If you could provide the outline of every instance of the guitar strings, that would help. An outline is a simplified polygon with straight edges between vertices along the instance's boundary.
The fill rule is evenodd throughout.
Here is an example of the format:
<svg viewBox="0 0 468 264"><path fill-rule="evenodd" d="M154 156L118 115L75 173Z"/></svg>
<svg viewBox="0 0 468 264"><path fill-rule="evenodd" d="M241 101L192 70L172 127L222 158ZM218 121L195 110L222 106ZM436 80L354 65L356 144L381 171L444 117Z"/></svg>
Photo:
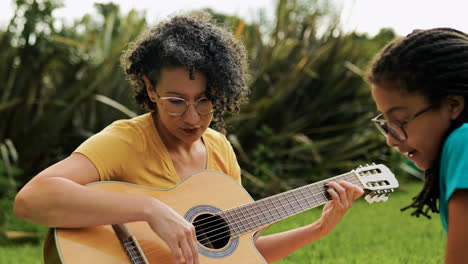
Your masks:
<svg viewBox="0 0 468 264"><path fill-rule="evenodd" d="M141 253L138 248L134 243L135 242L131 241L132 246L128 246L124 247L125 250L127 255L132 263L136 264L141 263L145 263L145 258L143 255L147 256L141 251ZM135 250L137 253L137 255L135 255ZM137 263L134 262L136 261ZM140 262L141 261L143 262Z"/></svg>
<svg viewBox="0 0 468 264"><path fill-rule="evenodd" d="M199 240L199 241L202 245L204 241L209 240L212 242L216 242L216 241L230 237L230 232L229 231L226 231L219 233L201 240ZM237 221L233 221L226 225L232 229L232 226L240 223L242 224L247 220L254 218L254 217L262 215L263 213L260 214L252 215L249 217L236 222ZM315 197L317 195L323 195L319 197L322 197L326 199L324 202L328 201L328 198L322 193L318 193L320 194L313 194L308 196L304 196L304 198L296 200L296 202L299 202L303 200L307 200L311 197ZM143 246L147 245L149 243L153 243L150 241L146 242L139 243L143 250ZM145 254L146 255L156 253L156 252L162 250L160 249L159 249L155 251L150 251ZM294 206L291 207L293 210L299 208L302 210L302 206L298 203L299 206L294 207ZM227 233L228 235L212 240L211 239L217 236L223 235ZM280 212L275 214L271 214L271 216L275 217L276 216L282 216ZM221 228L217 228L219 229L212 230L206 233L207 234L218 230ZM348 181L354 184L357 181ZM151 247L146 247L145 250L150 248ZM221 225L224 227L223 223ZM261 228L261 225L260 227L257 228ZM198 235L197 238L198 240Z"/></svg>
<svg viewBox="0 0 468 264"><path fill-rule="evenodd" d="M292 215L299 213L305 211L301 209L304 207L298 202L307 201L308 201L310 197L312 197L318 202L319 202L316 198L315 196L319 194L319 198L324 198L325 200L326 201L321 201L317 206L324 203L329 200L325 195L324 193L320 193L316 194L314 194L307 196L303 196L305 197L300 199L296 199L297 206L291 206L290 208L292 209L293 213ZM251 223L250 222L252 221L247 221L259 216L264 215L262 211L260 214L253 215L249 215L249 217L239 220L241 221L234 222L236 221L230 222L233 224L227 224L227 226L231 229L234 224L237 226L238 223L241 223L242 226L245 226L243 222ZM225 236L214 240L211 240L211 238L218 236L227 232L229 234L229 230L218 234L218 233L212 236L209 236L204 239L198 241L201 243L207 240L214 242L218 240L225 238L229 236ZM280 221L283 216L280 211L276 214L271 214L271 211L269 211L272 217L280 216ZM205 235L209 233L215 232L224 227L225 226L221 224L222 226L223 227L219 228L206 232ZM296 209L298 209L299 207L299 212L296 213ZM262 226L254 228L254 229L261 228ZM248 226L251 230L250 224L249 223ZM310 206L308 202L306 206ZM306 210L313 208L311 207L307 209ZM198 235L197 238L198 240Z"/></svg>
<svg viewBox="0 0 468 264"><path fill-rule="evenodd" d="M150 243L154 243L155 242L147 241L149 242L144 242L140 243L140 247L145 250L149 250L145 254L146 257L152 256L165 249L163 248L155 248L155 250L152 250L153 246L146 246ZM222 239L229 238L231 238L228 231L226 236L225 233L227 232L223 232L207 238L209 240L214 237L217 236L221 235L225 235L219 238L210 241L213 243ZM312 196L321 195L320 197L325 198L325 202L329 200L325 197L323 193L317 193L319 194L314 194L307 196L303 196L305 197L301 199L296 201L306 200ZM231 225L229 223L228 225L230 228L232 224L244 223L242 222L245 220L249 220L249 218L239 221L235 222L235 221L231 222ZM296 207L291 207L292 209L303 208L300 205ZM280 215L281 217L281 213L276 213L278 214L272 214L273 217ZM258 214L256 215L252 215L250 219L256 216L258 216L262 214ZM203 243L200 242L204 241L205 240L199 240L199 242L204 245Z"/></svg>
<svg viewBox="0 0 468 264"><path fill-rule="evenodd" d="M346 175L344 176L337 176L328 180L321 181L313 184L311 186L309 185L298 188L299 189L303 188L303 189L307 188L311 187L318 186L320 183L324 182L328 182L332 179L341 177L345 178L348 182L352 183L355 185L359 185L355 183L360 183L359 180L352 179L350 180L346 179ZM214 221L207 222L201 225L196 225L199 227L204 225L209 224L218 220L216 217L218 215L213 215L215 216L208 217L204 219L200 220L197 220L191 223L195 226L198 222L205 221L208 219L212 218L213 220ZM238 209L250 205L250 203L249 203L236 208L233 209ZM223 212L222 213L230 211L232 209L230 209ZM316 190L321 191L318 187L316 188L318 189Z"/></svg>
<svg viewBox="0 0 468 264"><path fill-rule="evenodd" d="M145 255L146 256L152 255L163 249L161 246L160 248L152 251L147 252ZM296 202L298 202L302 200L309 200L307 199L311 196L306 196L302 193L301 193L304 198L302 199L296 200ZM210 218L209 216L208 218L200 220L194 221L193 224L200 221L207 221L205 220ZM323 201L325 202L329 200L323 193L319 193L327 200ZM217 240L222 239L228 237L230 237L230 235L211 241L214 242ZM152 243L150 242L142 242L144 243L140 243L140 247L145 244ZM295 208L299 208L297 207L292 206L293 211L295 214ZM143 256L138 256L138 259L140 259L144 260ZM303 212L302 206L299 204L300 209L301 211L299 212ZM232 224L236 224L243 221L234 222L233 220ZM316 194L312 194L312 195L317 202L319 201L315 198L315 196ZM356 183L356 182L357 181L351 180L352 181L347 180L352 183ZM214 221L212 221L208 222L201 225L204 225L208 224ZM249 218L252 218L256 216L258 216L261 214L258 214L253 216ZM281 201L280 202L281 206L283 206L284 207ZM262 210L263 217L265 215ZM228 227L230 227L231 229L231 227L228 223ZM289 200L286 201L290 204ZM244 206L241 206L237 208L240 208ZM214 219L217 216L213 216ZM145 248L148 249L150 249L150 247ZM273 214L272 215L270 210L271 217ZM167 247L168 249L167 245L163 244ZM360 183L358 180L357 183ZM230 210L225 211L226 212ZM281 215L281 213L278 214ZM246 233L250 231L245 232ZM155 242L151 242L153 243L155 243ZM313 207L309 208L310 209ZM197 238L198 240L198 235Z"/></svg>
<svg viewBox="0 0 468 264"><path fill-rule="evenodd" d="M194 226L201 227L212 223L218 221L219 223L219 219L216 217L222 214L228 216L228 215L231 210L232 209L221 212L222 213L218 214L214 215L201 220L197 220L192 223ZM309 196L305 196L302 192L301 194L305 197L301 200L296 199L296 202L300 202L303 200L309 201L308 200ZM208 219L212 219L214 220L198 225L197 223L201 221L207 221ZM240 209L248 206L253 204L246 204L239 207L233 209ZM356 185L358 185L354 183L360 183L359 181L353 180L349 180L347 181ZM220 225L225 226L223 225L225 224L221 223L218 225L213 226L215 227ZM317 194L312 194L313 198L315 198L315 195L319 195ZM280 200L280 205L284 207L282 203ZM303 186L305 187L300 187L303 188L308 188L308 186ZM253 217L261 215L259 214L257 215L253 215L254 216ZM318 191L322 191L318 188L317 189ZM323 192L318 193L323 195ZM270 212L270 210L268 207L268 212ZM263 214L263 211L260 212ZM289 203L289 199L287 202ZM204 228L203 230L200 231L204 231ZM253 216L251 215L249 215L249 216ZM321 182L317 183L318 184ZM259 201L255 202L256 203Z"/></svg>
<svg viewBox="0 0 468 264"><path fill-rule="evenodd" d="M249 220L255 217L263 215L264 216L265 216L262 211L260 214L257 214L249 215L249 217L242 219L239 220L241 221L231 221L226 225L233 230L232 226L235 225L237 226L240 222L242 225L245 220ZM312 197L318 202L318 201L315 196L318 195L322 195L318 197L325 198L326 200L322 202L325 202L329 200L326 196L325 196L323 192L319 193L315 193L317 194L312 193L312 195L306 196L302 195L305 197L300 199L296 199L296 202L300 202L304 200L308 201L308 199ZM213 216L205 219L213 218L217 218L216 219L215 221L211 221L197 226L198 227L212 223L218 220L217 215ZM302 208L301 204L297 204L300 206L294 207L289 207L294 211L296 210L293 210L299 208L303 209ZM271 213L269 214L274 217L280 215L281 217L281 213L273 214L272 215L270 209L267 210ZM222 227L226 226L222 223L214 226L212 228L220 226ZM213 232L218 230L221 228L217 228L206 233L205 234ZM237 208L236 209L249 205L250 204L248 204ZM194 221L193 224L196 225L196 222L200 222L198 221ZM356 183L356 181L350 181L348 182L355 183ZM204 229L200 231L204 231L206 229ZM213 237L211 237L206 238L209 239ZM283 206L282 203L281 206ZM226 212L228 211L223 211Z"/></svg>

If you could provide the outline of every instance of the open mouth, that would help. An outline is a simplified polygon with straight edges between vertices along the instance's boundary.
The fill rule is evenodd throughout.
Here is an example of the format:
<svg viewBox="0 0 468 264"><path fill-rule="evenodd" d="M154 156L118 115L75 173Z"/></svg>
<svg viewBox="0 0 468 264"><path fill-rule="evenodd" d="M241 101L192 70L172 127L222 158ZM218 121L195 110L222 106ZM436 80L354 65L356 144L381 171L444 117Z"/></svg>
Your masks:
<svg viewBox="0 0 468 264"><path fill-rule="evenodd" d="M416 151L410 151L406 153L407 157L411 159L413 158L416 153Z"/></svg>

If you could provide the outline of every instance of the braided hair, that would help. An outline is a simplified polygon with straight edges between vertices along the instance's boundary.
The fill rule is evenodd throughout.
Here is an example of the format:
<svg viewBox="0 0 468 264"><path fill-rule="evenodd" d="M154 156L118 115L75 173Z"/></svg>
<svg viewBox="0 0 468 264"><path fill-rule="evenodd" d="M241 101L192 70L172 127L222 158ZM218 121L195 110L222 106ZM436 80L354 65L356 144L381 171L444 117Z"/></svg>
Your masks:
<svg viewBox="0 0 468 264"><path fill-rule="evenodd" d="M425 30L415 30L405 37L401 37L394 40L384 48L382 52L377 55L365 77L366 81L371 84L394 83L412 93L419 93L426 97L431 104L436 108L440 107L444 99L449 95L462 95L467 103L468 95L468 35L460 31L449 28L436 28ZM411 215L418 216L423 215L430 219L429 210L435 213L439 213L438 207L439 193L439 186L440 148L439 155L431 168L425 171L425 182L422 190L413 200L412 204L402 209L415 208L415 210ZM445 135L444 141L451 132L463 124L468 122L468 107L464 107L462 113L451 124Z"/></svg>
<svg viewBox="0 0 468 264"><path fill-rule="evenodd" d="M214 104L213 124L215 129L225 133L225 126L223 118L224 112L237 113L240 109L240 104L246 101L248 91L247 82L249 77L247 73L247 58L245 48L231 33L217 25L208 12L200 11L181 15L175 16L159 23L142 33L129 47L123 54L121 58L121 64L134 90L134 97L136 101L143 109L152 111L156 110L147 93L143 77L148 76L154 88L160 77L162 68L183 67L188 70L190 79L194 79L194 71L196 70L204 74L207 79L206 95Z"/></svg>

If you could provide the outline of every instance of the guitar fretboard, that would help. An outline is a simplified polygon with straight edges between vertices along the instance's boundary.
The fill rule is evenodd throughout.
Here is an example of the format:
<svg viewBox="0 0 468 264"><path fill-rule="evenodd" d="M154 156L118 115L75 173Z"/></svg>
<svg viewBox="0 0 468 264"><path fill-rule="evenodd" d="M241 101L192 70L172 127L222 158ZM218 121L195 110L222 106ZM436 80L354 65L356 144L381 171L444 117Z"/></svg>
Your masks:
<svg viewBox="0 0 468 264"><path fill-rule="evenodd" d="M354 172L350 172L329 179L308 185L292 190L256 201L239 207L224 211L218 214L226 221L231 233L231 237L236 237L248 232L259 229L263 227L321 205L332 199L327 191L328 187L324 184L333 181L337 182L341 180L345 180L362 188L364 188Z"/></svg>
<svg viewBox="0 0 468 264"><path fill-rule="evenodd" d="M130 260L132 264L149 264L146 258L135 237L131 234L129 230L125 224L113 224L112 227L120 241L121 244Z"/></svg>

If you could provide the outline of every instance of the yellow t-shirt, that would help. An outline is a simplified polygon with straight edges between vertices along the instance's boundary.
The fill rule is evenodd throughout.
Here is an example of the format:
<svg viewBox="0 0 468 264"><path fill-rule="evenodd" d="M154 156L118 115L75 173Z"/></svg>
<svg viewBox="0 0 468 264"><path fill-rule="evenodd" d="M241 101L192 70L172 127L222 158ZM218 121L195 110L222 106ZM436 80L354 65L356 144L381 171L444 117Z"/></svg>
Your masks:
<svg viewBox="0 0 468 264"><path fill-rule="evenodd" d="M101 181L120 181L160 189L168 189L180 182L168 152L159 135L150 113L130 119L116 121L82 143L75 151L84 155L90 159L96 167L99 173ZM212 129L208 128L202 137L207 153L207 170L213 170L225 173L241 183L239 166L234 152L231 145L224 135Z"/></svg>

